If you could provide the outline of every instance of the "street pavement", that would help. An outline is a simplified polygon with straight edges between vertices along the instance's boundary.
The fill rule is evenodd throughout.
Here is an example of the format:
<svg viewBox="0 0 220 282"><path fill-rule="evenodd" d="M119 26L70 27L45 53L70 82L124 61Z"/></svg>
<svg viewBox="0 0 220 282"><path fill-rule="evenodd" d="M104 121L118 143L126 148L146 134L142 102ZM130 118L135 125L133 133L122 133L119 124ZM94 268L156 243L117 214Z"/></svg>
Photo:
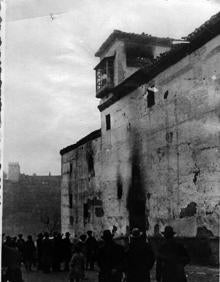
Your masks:
<svg viewBox="0 0 220 282"><path fill-rule="evenodd" d="M206 267L196 266L187 266L186 269L187 277L187 281L190 282L219 282L219 269L217 268ZM34 271L28 273L23 269L22 268L24 282L69 282L68 277L68 273L66 272L62 272L45 274L39 271L34 270ZM85 282L98 282L98 272L96 271L87 271L86 273L86 277ZM154 280L155 274L153 269L152 274L152 278L151 282L156 282L155 278Z"/></svg>
<svg viewBox="0 0 220 282"><path fill-rule="evenodd" d="M23 278L24 282L69 282L68 276L68 272L58 272L54 273L52 272L48 274L42 273L44 272L34 270L34 271L27 273L23 268ZM98 282L98 272L96 271L87 271L86 274L85 278L87 278L83 281L88 282Z"/></svg>

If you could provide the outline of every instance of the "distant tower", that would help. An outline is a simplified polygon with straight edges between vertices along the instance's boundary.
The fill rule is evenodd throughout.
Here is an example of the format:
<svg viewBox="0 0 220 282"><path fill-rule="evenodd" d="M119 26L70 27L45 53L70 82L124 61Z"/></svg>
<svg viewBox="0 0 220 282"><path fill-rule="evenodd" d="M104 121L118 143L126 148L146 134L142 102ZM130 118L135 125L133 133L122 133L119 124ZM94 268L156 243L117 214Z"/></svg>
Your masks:
<svg viewBox="0 0 220 282"><path fill-rule="evenodd" d="M8 164L8 180L12 181L13 182L18 182L20 177L20 166L18 162L12 162Z"/></svg>

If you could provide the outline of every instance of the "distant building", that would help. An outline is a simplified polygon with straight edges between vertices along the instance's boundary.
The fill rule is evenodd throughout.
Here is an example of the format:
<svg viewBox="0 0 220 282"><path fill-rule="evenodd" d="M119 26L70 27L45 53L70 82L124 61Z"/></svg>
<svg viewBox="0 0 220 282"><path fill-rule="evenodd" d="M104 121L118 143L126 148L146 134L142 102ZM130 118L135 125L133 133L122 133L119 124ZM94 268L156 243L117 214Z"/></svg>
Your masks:
<svg viewBox="0 0 220 282"><path fill-rule="evenodd" d="M21 174L18 182L7 179L3 179L3 206L2 229L6 235L17 236L20 232L26 236L30 234L34 236L43 231L52 232L56 231L60 232L61 213L60 210L61 201L60 192L60 176L36 175L31 176L23 174Z"/></svg>
<svg viewBox="0 0 220 282"><path fill-rule="evenodd" d="M14 182L19 182L20 174L20 166L18 162L10 162L8 165L8 180Z"/></svg>

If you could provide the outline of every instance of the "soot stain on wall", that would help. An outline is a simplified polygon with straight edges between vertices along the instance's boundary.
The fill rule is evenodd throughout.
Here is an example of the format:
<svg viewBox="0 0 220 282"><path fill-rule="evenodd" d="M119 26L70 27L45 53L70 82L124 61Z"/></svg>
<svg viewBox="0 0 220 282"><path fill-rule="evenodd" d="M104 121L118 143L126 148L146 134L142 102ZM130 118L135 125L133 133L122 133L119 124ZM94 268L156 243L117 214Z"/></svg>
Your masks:
<svg viewBox="0 0 220 282"><path fill-rule="evenodd" d="M120 200L121 200L121 199L123 195L123 186L122 181L120 175L118 175L117 178L117 199Z"/></svg>
<svg viewBox="0 0 220 282"><path fill-rule="evenodd" d="M88 171L90 176L93 177L95 176L94 161L94 153L92 148L91 143L88 143L87 145L86 154L86 158L88 167Z"/></svg>
<svg viewBox="0 0 220 282"><path fill-rule="evenodd" d="M103 217L104 215L103 204L102 200L95 196L91 199L88 199L86 203L84 203L84 222L86 222L86 223L90 221L91 210L94 208L95 215L98 217Z"/></svg>
<svg viewBox="0 0 220 282"><path fill-rule="evenodd" d="M130 229L137 227L144 231L145 231L148 226L147 225L148 220L146 218L146 199L145 190L142 181L141 171L140 164L140 157L139 152L137 148L134 148L133 150L131 162L132 169L131 170L131 180L130 185L128 190L127 201L127 207L129 215L129 221Z"/></svg>

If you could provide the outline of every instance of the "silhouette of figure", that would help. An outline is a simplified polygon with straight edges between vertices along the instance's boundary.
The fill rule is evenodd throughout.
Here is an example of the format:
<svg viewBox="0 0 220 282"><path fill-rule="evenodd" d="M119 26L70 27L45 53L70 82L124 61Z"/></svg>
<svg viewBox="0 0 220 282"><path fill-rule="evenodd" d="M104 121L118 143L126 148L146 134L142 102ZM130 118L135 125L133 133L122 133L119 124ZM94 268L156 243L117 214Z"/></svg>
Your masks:
<svg viewBox="0 0 220 282"><path fill-rule="evenodd" d="M53 271L60 271L61 262L63 257L62 242L62 235L60 233L56 233L54 234L53 243L53 256L52 267Z"/></svg>
<svg viewBox="0 0 220 282"><path fill-rule="evenodd" d="M34 262L35 256L35 246L31 235L28 235L28 238L26 242L25 241L24 256L25 267L27 271L31 271L32 270L31 268Z"/></svg>
<svg viewBox="0 0 220 282"><path fill-rule="evenodd" d="M17 241L17 247L19 251L21 256L21 260L24 261L24 256L25 244L25 240L23 238L23 234L18 234L18 238L19 238Z"/></svg>
<svg viewBox="0 0 220 282"><path fill-rule="evenodd" d="M150 271L152 268L155 260L153 251L149 243L148 244L143 236L143 235L138 228L134 228L132 231L131 240L127 253L127 281L130 282L150 282Z"/></svg>
<svg viewBox="0 0 220 282"><path fill-rule="evenodd" d="M9 243L9 237L8 239L8 243L7 245L5 244L2 245L2 275L3 281L18 282L22 282L22 278L21 265L21 256L19 251L17 247L16 248L16 244L12 239Z"/></svg>
<svg viewBox="0 0 220 282"><path fill-rule="evenodd" d="M92 231L87 231L88 237L86 241L86 247L87 263L87 268L91 269L89 270L94 270L94 264L97 251L97 243L96 239L92 236Z"/></svg>
<svg viewBox="0 0 220 282"><path fill-rule="evenodd" d="M159 282L185 282L187 281L184 269L185 265L189 263L189 257L186 250L182 244L176 242L174 238L174 233L172 226L165 226L165 231L161 233L164 234L165 241L159 249L157 257L156 274L156 280Z"/></svg>
<svg viewBox="0 0 220 282"><path fill-rule="evenodd" d="M44 234L44 238L42 242L42 265L44 273L49 273L50 271L51 266L52 262L52 243L50 239L49 238L49 234L47 232Z"/></svg>
<svg viewBox="0 0 220 282"><path fill-rule="evenodd" d="M100 269L99 274L99 282L119 282L121 281L124 268L125 264L125 255L123 247L117 244L113 241L112 234L109 230L104 230L102 238L104 242L103 246L98 250L97 259L98 264Z"/></svg>
<svg viewBox="0 0 220 282"><path fill-rule="evenodd" d="M71 257L71 251L72 245L70 241L70 233L68 232L65 233L65 237L66 238L62 239L62 244L64 257L64 261L65 267L64 265L65 271L69 271L69 264Z"/></svg>

